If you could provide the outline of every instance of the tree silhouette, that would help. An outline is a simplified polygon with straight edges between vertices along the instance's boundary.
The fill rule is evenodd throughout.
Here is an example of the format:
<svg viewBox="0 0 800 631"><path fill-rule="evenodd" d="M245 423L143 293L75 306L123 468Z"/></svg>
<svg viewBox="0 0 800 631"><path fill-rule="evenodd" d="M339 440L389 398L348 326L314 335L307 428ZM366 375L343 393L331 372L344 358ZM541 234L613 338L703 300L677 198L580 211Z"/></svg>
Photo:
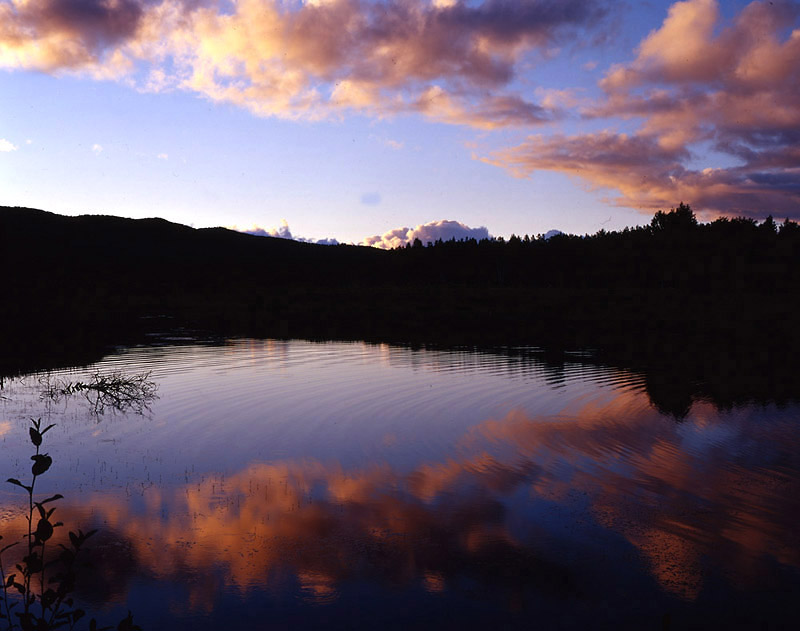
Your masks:
<svg viewBox="0 0 800 631"><path fill-rule="evenodd" d="M681 202L677 208L666 213L660 210L656 212L650 223L651 229L656 232L671 231L684 231L695 227L699 224L690 206Z"/></svg>

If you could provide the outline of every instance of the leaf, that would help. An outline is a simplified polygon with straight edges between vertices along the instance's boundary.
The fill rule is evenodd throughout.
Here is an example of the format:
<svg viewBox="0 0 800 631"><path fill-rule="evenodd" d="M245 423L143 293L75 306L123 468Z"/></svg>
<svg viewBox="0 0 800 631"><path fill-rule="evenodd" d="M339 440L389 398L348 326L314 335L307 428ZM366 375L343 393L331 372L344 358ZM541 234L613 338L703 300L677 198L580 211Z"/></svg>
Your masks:
<svg viewBox="0 0 800 631"><path fill-rule="evenodd" d="M45 499L38 503L42 505L43 505L56 500L63 499L63 497L61 494L57 494Z"/></svg>
<svg viewBox="0 0 800 631"><path fill-rule="evenodd" d="M55 424L48 425L45 429L40 432L42 435L44 434L52 428L55 427Z"/></svg>
<svg viewBox="0 0 800 631"><path fill-rule="evenodd" d="M33 552L29 555L23 557L23 561L27 567L27 575L33 574L42 571L43 567L43 563L41 557L35 552Z"/></svg>
<svg viewBox="0 0 800 631"><path fill-rule="evenodd" d="M37 528L35 534L36 538L40 541L44 542L48 540L52 537L54 530L53 525L46 519L41 519L38 521Z"/></svg>
<svg viewBox="0 0 800 631"><path fill-rule="evenodd" d="M38 454L30 457L34 462L32 468L32 472L34 476L42 475L49 469L52 464L52 459L49 455L45 454Z"/></svg>
<svg viewBox="0 0 800 631"><path fill-rule="evenodd" d="M30 439L33 445L39 447L42 443L42 435L38 430L33 427L29 428Z"/></svg>

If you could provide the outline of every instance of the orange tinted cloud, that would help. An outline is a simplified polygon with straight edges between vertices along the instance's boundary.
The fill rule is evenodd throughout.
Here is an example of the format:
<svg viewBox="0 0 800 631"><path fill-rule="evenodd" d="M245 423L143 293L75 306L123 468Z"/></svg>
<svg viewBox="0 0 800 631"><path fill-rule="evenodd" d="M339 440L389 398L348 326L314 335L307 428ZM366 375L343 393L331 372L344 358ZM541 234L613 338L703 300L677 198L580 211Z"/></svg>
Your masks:
<svg viewBox="0 0 800 631"><path fill-rule="evenodd" d="M571 136L534 137L515 147L494 153L485 160L503 167L522 177L539 170L559 171L579 177L591 187L619 191L615 203L647 210L672 206L679 200L689 201L700 212L764 216L769 213L800 217L800 156L796 148L800 139L800 32L800 5L786 2L751 2L728 24L723 23L717 0L689 0L673 4L660 28L651 32L639 45L634 61L612 67L600 83L607 96L601 103L584 108L584 115L591 118L621 118L641 121L638 130L628 135L611 131ZM722 156L720 166L694 166L710 148Z"/></svg>
<svg viewBox="0 0 800 631"><path fill-rule="evenodd" d="M0 4L0 67L41 69L47 71L66 69L86 68L100 75L129 68L128 61L119 55L119 47L135 35L144 12L143 6L135 0L12 0Z"/></svg>
<svg viewBox="0 0 800 631"><path fill-rule="evenodd" d="M618 205L651 210L675 206L675 200L690 200L695 209L708 216L723 213L759 216L779 213L794 217L800 216L800 175L792 163L797 164L797 149L793 147L761 152L753 150L752 163L743 167L692 169L685 166L692 154L686 146L664 147L656 137L640 134L629 135L610 132L569 136L533 136L517 146L495 152L483 161L505 168L518 177L525 177L539 170L559 171L580 179L593 188L617 190L620 194L612 200Z"/></svg>
<svg viewBox="0 0 800 631"><path fill-rule="evenodd" d="M782 469L782 433L792 430L791 412L766 424L738 412L722 416L708 404L695 404L690 418L681 425L655 412L642 392L621 392L604 401L595 400L552 417L533 418L518 410L475 426L455 444L450 458L425 462L404 473L384 464L355 470L311 460L253 464L231 475L211 475L174 489L147 488L141 508L112 494L93 498L75 514L60 506L59 518L72 526L93 513L107 531L124 540L140 569L161 579L179 579L186 575L213 578L217 568L224 568L226 582L243 592L294 577L300 582L305 598L319 603L336 599L340 583L368 572L372 578L400 584L419 581L430 591L444 591L456 576L471 572L484 585L503 579L514 559L526 567L525 579L551 581L553 570L568 575L548 561L548 528L531 519L529 510L540 500L563 509L572 523L577 498L580 514L627 542L663 589L685 599L693 600L704 586L704 571L699 560L708 558L740 584L757 580L772 562L800 568L795 532L800 509L798 481ZM193 601L199 606L209 585L192 579ZM22 528L23 518L0 520L3 533ZM757 443L768 450L740 455L739 446ZM608 549L593 551L605 560Z"/></svg>
<svg viewBox="0 0 800 631"><path fill-rule="evenodd" d="M319 118L350 110L381 116L413 111L441 121L486 128L540 123L554 114L506 88L515 76L518 64L534 51L546 49L570 30L594 24L605 14L599 3L573 0L510 3L490 0L479 4L422 0L324 0L284 2L277 0L237 0L224 6L215 2L120 0L14 0L0 4L0 67L79 72L123 79L148 90L185 89L215 101L230 102L264 116Z"/></svg>

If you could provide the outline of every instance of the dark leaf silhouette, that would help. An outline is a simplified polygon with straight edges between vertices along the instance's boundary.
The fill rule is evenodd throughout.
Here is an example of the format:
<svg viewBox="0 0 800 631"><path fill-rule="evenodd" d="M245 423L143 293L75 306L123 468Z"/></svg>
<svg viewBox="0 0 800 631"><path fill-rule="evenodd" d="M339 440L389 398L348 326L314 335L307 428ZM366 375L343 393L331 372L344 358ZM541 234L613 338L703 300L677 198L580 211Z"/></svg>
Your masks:
<svg viewBox="0 0 800 631"><path fill-rule="evenodd" d="M35 534L37 540L44 542L48 540L52 537L54 531L54 527L48 520L44 519L40 519L37 525L37 528Z"/></svg>
<svg viewBox="0 0 800 631"><path fill-rule="evenodd" d="M46 454L38 454L30 457L35 462L32 466L32 472L35 477L43 474L48 471L52 464L52 458Z"/></svg>
<svg viewBox="0 0 800 631"><path fill-rule="evenodd" d="M42 444L42 436L40 432L32 426L29 430L31 441L34 445L38 447Z"/></svg>
<svg viewBox="0 0 800 631"><path fill-rule="evenodd" d="M60 494L56 494L52 496L38 502L38 504L43 505L63 498L64 497Z"/></svg>

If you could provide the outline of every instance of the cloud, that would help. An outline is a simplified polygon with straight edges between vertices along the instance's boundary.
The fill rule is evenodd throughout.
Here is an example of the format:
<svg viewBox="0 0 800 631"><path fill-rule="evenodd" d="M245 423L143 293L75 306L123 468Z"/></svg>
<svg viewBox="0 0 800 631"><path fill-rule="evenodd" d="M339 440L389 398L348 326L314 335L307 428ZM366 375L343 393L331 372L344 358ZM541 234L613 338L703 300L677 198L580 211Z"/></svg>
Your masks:
<svg viewBox="0 0 800 631"><path fill-rule="evenodd" d="M99 144L94 143L91 149L93 151L92 152L98 155L103 152L103 147Z"/></svg>
<svg viewBox="0 0 800 631"><path fill-rule="evenodd" d="M540 169L564 172L584 180L590 187L617 190L616 203L646 210L668 207L683 199L707 214L740 214L761 217L774 212L796 218L800 215L800 92L795 88L800 82L800 4L784 2L751 2L729 23L723 23L716 0L690 0L673 4L661 27L651 32L638 47L634 61L612 67L600 83L607 98L583 111L588 118L620 118L641 121L632 135L609 131L572 136L531 137L520 145L492 153L483 160L504 167L517 176L526 176ZM707 167L694 167L710 149L721 156L718 168L706 157Z"/></svg>
<svg viewBox="0 0 800 631"><path fill-rule="evenodd" d="M256 226L248 230L243 230L244 233L259 236L267 236L291 240L294 239L286 219L281 219L281 226L266 229Z"/></svg>
<svg viewBox="0 0 800 631"><path fill-rule="evenodd" d="M15 151L19 148L13 144L9 141L3 138L4 139L0 139L0 152L10 152Z"/></svg>
<svg viewBox="0 0 800 631"><path fill-rule="evenodd" d="M757 217L778 212L796 218L800 212L800 174L797 169L773 170L767 165L760 169L744 167L692 169L685 166L692 154L683 147L663 147L655 137L602 132L574 136L532 136L518 146L495 152L483 161L505 168L518 177L525 177L538 170L558 171L581 179L594 189L614 189L620 194L612 201L618 205L641 209L649 213L656 209L674 206L677 200L690 200L694 208L709 218L723 212Z"/></svg>
<svg viewBox="0 0 800 631"><path fill-rule="evenodd" d="M674 184L682 173L681 159L688 159L688 153L680 150L665 150L652 138L605 132L572 136L555 135L547 137L532 136L518 146L498 151L484 161L507 169L516 177L525 177L538 170L560 171L587 180L593 187L618 189L623 196L618 200L621 204L644 207L657 206L672 199ZM654 190L657 185L664 182L670 183L658 191ZM645 199L641 194L644 189L649 193Z"/></svg>
<svg viewBox="0 0 800 631"><path fill-rule="evenodd" d="M42 0L34 2L21 0L0 4L0 66L43 70L50 71L100 65L104 63L120 63L122 59L114 58L120 46L132 38L136 34L145 10L145 4L132 0L117 0L110 2L103 0Z"/></svg>
<svg viewBox="0 0 800 631"><path fill-rule="evenodd" d="M277 0L238 0L228 3L181 0L148 1L144 0L47 0L31 2L17 1L0 5L0 67L89 74L96 77L121 79L148 90L184 89L214 101L234 103L258 115L313 119L334 116L352 110L376 116L415 112L444 122L490 128L501 126L537 124L550 119L550 113L509 88L523 63L577 37L585 28L599 29L607 12L604 0L485 1L480 3L420 0L335 0L296 2Z"/></svg>
<svg viewBox="0 0 800 631"><path fill-rule="evenodd" d="M168 160L169 157L167 153L160 153L157 155L157 159L164 160Z"/></svg>
<svg viewBox="0 0 800 631"><path fill-rule="evenodd" d="M635 580L654 581L669 594L691 603L709 584L709 563L737 585L752 584L778 567L791 569L800 566L796 535L798 480L782 474L781 462L792 455L783 437L796 430L790 413L779 414L769 423L754 423L759 414L736 408L721 416L706 403L694 403L692 417L682 424L668 423L639 391L619 390L551 416L530 416L520 409L476 424L455 439L447 458L427 459L401 469L384 462L360 469L329 461L277 459L222 474L207 474L182 486L149 490L139 506L120 494L96 494L90 511L105 527L109 550L131 550L139 574L150 573L185 585L190 597L181 596L181 606L201 612L214 580L246 590L256 584L283 590L288 577L313 602L330 602L349 582L375 580L375 556L379 554L381 578L389 585L419 587L421 577L436 576L439 588L462 584L466 578L484 594L501 580L541 590L543 585L562 585L569 595L575 592L568 569L550 562L553 537L563 537L563 519L531 520L531 505L574 516L579 508L584 518L570 521L573 538L582 542L579 567L606 567L610 541L625 543L644 571ZM607 573L581 573L579 578L588 591L619 588L608 584ZM78 524L87 517L85 507L67 504L59 509L65 522ZM4 518L3 532L21 534L28 526L18 512ZM99 554L99 576L114 576L131 568L130 561L110 568ZM731 466L731 456L754 444L764 445L739 466ZM524 571L509 572L509 559L518 559ZM655 489L653 498L642 502L642 488ZM218 500L221 485L231 501Z"/></svg>
<svg viewBox="0 0 800 631"><path fill-rule="evenodd" d="M294 236L291 231L287 220L283 219L280 226L267 229L257 226L255 226L247 230L239 230L235 227L230 228L253 236L265 236L285 239L308 243L313 243L323 245L338 245L339 241L334 238L326 238L317 240Z"/></svg>
<svg viewBox="0 0 800 631"><path fill-rule="evenodd" d="M398 228L377 236L367 237L362 243L366 245L386 249L401 247L418 239L424 244L441 239L447 241L453 238L457 240L473 238L477 240L492 238L486 227L471 228L461 222L449 220L441 220L415 226L417 228Z"/></svg>

